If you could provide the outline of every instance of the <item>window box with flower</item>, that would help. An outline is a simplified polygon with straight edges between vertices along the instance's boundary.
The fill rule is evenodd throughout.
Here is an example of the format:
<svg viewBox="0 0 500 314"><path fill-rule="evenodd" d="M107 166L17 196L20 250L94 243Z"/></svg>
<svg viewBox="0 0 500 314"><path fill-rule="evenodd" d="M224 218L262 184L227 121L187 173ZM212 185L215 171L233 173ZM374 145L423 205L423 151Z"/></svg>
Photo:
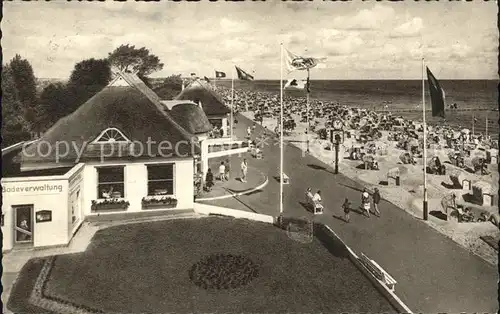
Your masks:
<svg viewBox="0 0 500 314"><path fill-rule="evenodd" d="M130 203L124 199L120 198L108 198L106 199L92 200L91 205L91 212L108 211L122 211L127 210L130 205Z"/></svg>
<svg viewBox="0 0 500 314"><path fill-rule="evenodd" d="M143 197L142 202L142 208L145 209L151 209L170 208L174 208L176 207L178 202L175 198L168 196L146 196L148 197Z"/></svg>

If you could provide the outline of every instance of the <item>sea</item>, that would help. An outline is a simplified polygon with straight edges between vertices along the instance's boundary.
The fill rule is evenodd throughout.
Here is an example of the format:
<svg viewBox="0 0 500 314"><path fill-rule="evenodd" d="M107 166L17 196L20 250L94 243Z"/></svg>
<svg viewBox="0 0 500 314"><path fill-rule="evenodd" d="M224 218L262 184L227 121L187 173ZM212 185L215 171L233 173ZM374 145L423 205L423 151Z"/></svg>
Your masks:
<svg viewBox="0 0 500 314"><path fill-rule="evenodd" d="M390 111L395 115L414 120L422 120L422 80L311 80L311 89L310 98L338 103L345 105L379 111ZM444 119L440 117L432 117L430 111L427 111L426 120L431 125L447 125L461 129L466 128L484 134L488 123L488 134L494 138L498 138L499 132L499 121L498 80L439 80L441 87L445 92L446 107ZM248 81L234 80L234 89L266 92L278 94L280 89L280 80L262 80ZM424 87L426 108L430 108L430 97L426 81ZM229 79L215 83L230 88L232 83ZM304 94L295 92L284 92L291 97L304 96ZM458 110L447 108L451 104L457 104Z"/></svg>

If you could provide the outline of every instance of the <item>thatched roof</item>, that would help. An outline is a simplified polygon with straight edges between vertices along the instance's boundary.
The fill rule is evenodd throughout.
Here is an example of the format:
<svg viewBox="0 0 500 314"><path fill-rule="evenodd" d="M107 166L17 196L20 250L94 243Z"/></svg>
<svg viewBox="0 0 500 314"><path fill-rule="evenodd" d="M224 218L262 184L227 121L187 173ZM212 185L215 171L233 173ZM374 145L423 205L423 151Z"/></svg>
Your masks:
<svg viewBox="0 0 500 314"><path fill-rule="evenodd" d="M157 149L161 142L168 141L174 148L179 141L189 141L193 140L193 134L182 127L169 113L160 102L158 96L133 74L124 74L120 74L131 86L108 86L87 101L71 114L61 119L44 134L40 140L27 148L25 154L19 155L21 162L47 162L51 163L56 161L56 153L55 149L59 143L68 143L69 150L66 154L65 145L59 144L59 161L77 162L78 151L84 149L80 161L98 159L105 153L110 153L108 158L121 157L151 157L169 153L173 156L188 156L192 153L190 145L177 145L179 151L164 152ZM141 150L140 144L133 145L125 143L103 144L91 144L106 128L115 128L121 131L131 142L144 144ZM48 146L44 143L49 143L51 148L50 154L45 157L41 156L48 151ZM147 143L152 141L151 150L151 156L148 155ZM195 146L196 152L200 148Z"/></svg>
<svg viewBox="0 0 500 314"><path fill-rule="evenodd" d="M175 97L175 100L190 100L196 103L201 102L203 110L208 117L213 116L218 116L225 115L230 113L230 109L225 105L221 97L214 91L206 87L202 84L192 84L185 88L180 94Z"/></svg>
<svg viewBox="0 0 500 314"><path fill-rule="evenodd" d="M186 102L186 101L171 108L170 113L179 124L189 132L193 134L198 134L207 133L212 130L212 126L209 121L202 108L198 105L192 102Z"/></svg>

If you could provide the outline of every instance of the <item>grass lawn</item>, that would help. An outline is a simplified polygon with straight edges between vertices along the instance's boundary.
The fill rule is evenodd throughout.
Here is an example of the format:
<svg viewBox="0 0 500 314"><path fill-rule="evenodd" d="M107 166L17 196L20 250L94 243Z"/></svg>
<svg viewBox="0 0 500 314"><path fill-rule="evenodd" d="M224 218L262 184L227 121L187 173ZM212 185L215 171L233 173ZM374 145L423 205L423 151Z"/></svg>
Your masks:
<svg viewBox="0 0 500 314"><path fill-rule="evenodd" d="M291 240L284 231L267 224L228 218L211 217L201 219L164 221L107 228L98 232L85 253L57 256L45 288L45 295L59 298L106 312L142 313L231 312L310 312L363 312L382 313L395 311L364 275L348 259L343 246L330 243L328 249L316 237L312 243L304 244ZM240 257L252 271L252 279L246 278L246 284L233 289L204 289L190 281L193 265L206 262L206 258L213 254L229 254ZM218 269L219 273L243 271L243 269Z"/></svg>

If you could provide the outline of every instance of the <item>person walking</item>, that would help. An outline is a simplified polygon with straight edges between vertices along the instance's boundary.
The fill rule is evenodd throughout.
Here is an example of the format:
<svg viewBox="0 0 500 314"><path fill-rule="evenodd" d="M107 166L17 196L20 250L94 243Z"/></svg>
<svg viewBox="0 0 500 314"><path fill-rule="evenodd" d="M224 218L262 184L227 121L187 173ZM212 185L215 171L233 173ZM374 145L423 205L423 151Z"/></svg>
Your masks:
<svg viewBox="0 0 500 314"><path fill-rule="evenodd" d="M244 159L243 160L241 164L242 177L241 180L243 182L247 182L247 180L246 180L248 168L247 161L248 160Z"/></svg>
<svg viewBox="0 0 500 314"><path fill-rule="evenodd" d="M374 207L375 213L379 218L381 214L380 213L378 205L381 199L381 197L378 188L375 188L374 192L372 196Z"/></svg>
<svg viewBox="0 0 500 314"><path fill-rule="evenodd" d="M348 199L349 198L345 198L345 200L342 206L344 213L344 219L348 224L350 221L350 205L351 205Z"/></svg>
<svg viewBox="0 0 500 314"><path fill-rule="evenodd" d="M225 178L228 182L230 178L230 160L228 159L226 159L225 170Z"/></svg>
<svg viewBox="0 0 500 314"><path fill-rule="evenodd" d="M212 188L214 184L213 180L214 180L213 174L210 168L209 168L206 175L205 183L206 191L211 191Z"/></svg>
<svg viewBox="0 0 500 314"><path fill-rule="evenodd" d="M219 167L219 179L222 181L224 181L225 175L225 168L226 168L223 161L222 161Z"/></svg>
<svg viewBox="0 0 500 314"><path fill-rule="evenodd" d="M367 189L364 189L362 195L362 200L361 198L362 203L362 207L366 212L367 217L370 217L370 205L369 194L367 191Z"/></svg>

